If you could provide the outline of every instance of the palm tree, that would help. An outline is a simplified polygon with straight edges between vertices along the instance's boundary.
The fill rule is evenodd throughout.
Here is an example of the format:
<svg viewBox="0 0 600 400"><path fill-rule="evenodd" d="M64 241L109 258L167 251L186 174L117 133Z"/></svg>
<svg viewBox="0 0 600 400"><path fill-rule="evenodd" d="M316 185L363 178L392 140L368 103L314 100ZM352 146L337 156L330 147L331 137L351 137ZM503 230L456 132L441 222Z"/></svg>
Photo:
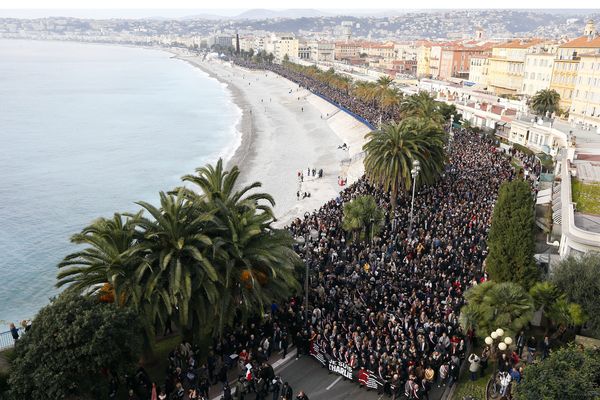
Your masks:
<svg viewBox="0 0 600 400"><path fill-rule="evenodd" d="M393 122L389 124L384 124L379 130L373 131L366 135L367 142L362 149L366 151L365 166L365 174L370 181L381 186L385 191L391 191L391 201L392 209L395 209L399 190L409 191L412 185L411 167L414 161L419 161L421 165L422 176L428 181L435 178L443 168L445 159L443 147L445 135L438 132L433 132L429 135L420 133L412 129L408 125L398 124Z"/></svg>
<svg viewBox="0 0 600 400"><path fill-rule="evenodd" d="M58 265L57 287L69 286L76 291L94 295L104 291L112 292L117 304L124 305L132 303L139 304L140 296L136 276L137 269L144 262L144 248L138 241L136 226L140 216L125 217L120 214L115 213L112 219L100 218L85 228L79 233L72 236L71 242L86 247L65 257Z"/></svg>
<svg viewBox="0 0 600 400"><path fill-rule="evenodd" d="M355 84L354 91L355 95L359 98L366 103L373 103L376 97L376 87L374 83L365 81L359 81Z"/></svg>
<svg viewBox="0 0 600 400"><path fill-rule="evenodd" d="M372 238L375 233L380 229L384 221L384 213L378 206L373 196L367 195L363 196L360 196L345 204L343 210L344 215L343 220L343 228L347 231L355 233L365 232L365 238Z"/></svg>
<svg viewBox="0 0 600 400"><path fill-rule="evenodd" d="M208 165L196 169L197 175L186 175L182 177L183 181L190 182L198 186L202 191L201 197L208 203L217 204L219 201L224 203L228 207L237 207L239 212L250 206L256 205L257 209L269 214L272 218L273 215L272 208L275 204L273 197L269 194L260 192L247 195L249 192L262 186L261 182L254 182L236 191L236 183L240 173L239 167L235 166L229 171L224 170L223 160L219 159L216 166ZM195 196L195 192L186 191L188 195Z"/></svg>
<svg viewBox="0 0 600 400"><path fill-rule="evenodd" d="M546 116L546 114L551 114L559 111L560 96L558 92L553 89L544 89L537 92L531 99L530 103L533 110L535 114L542 116Z"/></svg>
<svg viewBox="0 0 600 400"><path fill-rule="evenodd" d="M199 186L204 193L196 197L193 201L212 213L214 222L211 231L213 250L209 257L219 276L218 285L218 300L215 304L212 314L218 316L215 333L221 334L226 326L231 325L236 315L245 318L263 310L265 305L289 297L299 286L295 274L295 268L302 262L292 248L293 240L288 232L275 229L271 226L274 221L272 207L275 203L270 195L263 193L248 193L254 189L258 188L262 185L257 181L235 191L239 170L236 166L229 171L224 170L222 160L218 160L216 167L210 165L197 169L198 175L187 175L183 179Z"/></svg>
<svg viewBox="0 0 600 400"><path fill-rule="evenodd" d="M383 91L379 97L379 102L381 107L385 109L389 109L392 113L396 108L400 107L402 100L402 94L398 89L394 88L388 88L384 91Z"/></svg>
<svg viewBox="0 0 600 400"><path fill-rule="evenodd" d="M439 105L437 101L426 92L422 91L417 94L405 97L401 105L401 113L402 117L414 117L427 118L431 119L437 123L441 124L445 123L443 115L439 111Z"/></svg>
<svg viewBox="0 0 600 400"><path fill-rule="evenodd" d="M156 317L164 324L166 317L171 317L184 329L191 330L192 334L196 333L200 324L207 324L212 318L211 305L216 303L218 297L217 286L218 274L207 255L212 251L213 241L207 233L214 216L209 212L197 212L198 205L188 200L182 189L176 195L160 193L160 206L156 207L146 202L137 202L152 218L141 217L138 224L146 247L150 253L147 258L147 262L139 268L138 273L144 283L144 296L156 311Z"/></svg>
<svg viewBox="0 0 600 400"><path fill-rule="evenodd" d="M520 285L510 282L497 283L489 281L472 287L465 292L465 299L467 303L461 310L459 321L464 331L470 327L475 327L477 333L480 337L484 337L498 328L504 329L508 335L513 335L518 332L529 323L533 315L534 309L534 303L532 297Z"/></svg>
<svg viewBox="0 0 600 400"><path fill-rule="evenodd" d="M567 299L565 294L560 291L556 285L548 281L536 283L529 292L533 299L536 309L541 309L543 313L551 322L557 326L560 333L564 332L567 326L572 325L579 326L586 322L587 318L580 305L575 303L570 303Z"/></svg>

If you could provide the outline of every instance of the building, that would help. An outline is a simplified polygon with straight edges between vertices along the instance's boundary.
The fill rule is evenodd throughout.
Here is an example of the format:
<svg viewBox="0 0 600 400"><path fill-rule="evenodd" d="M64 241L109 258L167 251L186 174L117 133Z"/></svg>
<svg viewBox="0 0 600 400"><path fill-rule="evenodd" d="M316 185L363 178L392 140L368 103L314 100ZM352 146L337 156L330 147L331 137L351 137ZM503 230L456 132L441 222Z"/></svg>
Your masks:
<svg viewBox="0 0 600 400"><path fill-rule="evenodd" d="M335 42L335 59L340 61L345 60L353 59L359 57L362 49L362 42Z"/></svg>
<svg viewBox="0 0 600 400"><path fill-rule="evenodd" d="M417 78L427 77L431 77L430 65L431 51L431 42L425 41L417 42L416 54L417 62Z"/></svg>
<svg viewBox="0 0 600 400"><path fill-rule="evenodd" d="M557 56L554 62L553 74L550 88L556 90L559 94L561 99L560 104L561 109L566 111L570 109L577 79L580 59L581 54L588 53L600 50L600 36L599 38L593 21L588 21L584 30L584 35L559 46Z"/></svg>
<svg viewBox="0 0 600 400"><path fill-rule="evenodd" d="M541 40L537 39L532 39L528 40L517 40L494 46L492 50L492 54L489 60L489 68L488 70L489 84L488 88L498 95L520 95L522 91L524 72L524 64L526 55L534 50L541 45Z"/></svg>
<svg viewBox="0 0 600 400"><path fill-rule="evenodd" d="M469 76L468 80L474 83L480 87L484 89L488 87L489 80L488 76L489 72L489 56L480 55L471 57L470 61Z"/></svg>
<svg viewBox="0 0 600 400"><path fill-rule="evenodd" d="M317 62L326 61L330 62L334 60L335 50L335 42L317 41L312 41L307 44L310 48L310 59Z"/></svg>
<svg viewBox="0 0 600 400"><path fill-rule="evenodd" d="M308 43L304 41L298 43L298 58L302 60L309 60L311 55L311 49Z"/></svg>
<svg viewBox="0 0 600 400"><path fill-rule="evenodd" d="M524 95L531 96L535 95L538 91L551 88L550 87L556 52L556 48L553 48L549 51L545 51L526 54L524 66L524 71L523 82L521 91Z"/></svg>
<svg viewBox="0 0 600 400"><path fill-rule="evenodd" d="M572 100L569 116L570 121L583 125L583 127L594 130L600 133L600 51L595 53L581 54L580 59L578 73Z"/></svg>
<svg viewBox="0 0 600 400"><path fill-rule="evenodd" d="M275 37L272 39L273 47L273 54L276 60L281 61L286 57L294 59L299 57L299 41L294 37L290 35Z"/></svg>
<svg viewBox="0 0 600 400"><path fill-rule="evenodd" d="M469 75L471 57L481 56L489 51L489 47L479 46L470 47L461 45L454 45L456 46L442 47L440 55L440 60L438 74L438 78L443 79L447 79L453 77L467 79Z"/></svg>

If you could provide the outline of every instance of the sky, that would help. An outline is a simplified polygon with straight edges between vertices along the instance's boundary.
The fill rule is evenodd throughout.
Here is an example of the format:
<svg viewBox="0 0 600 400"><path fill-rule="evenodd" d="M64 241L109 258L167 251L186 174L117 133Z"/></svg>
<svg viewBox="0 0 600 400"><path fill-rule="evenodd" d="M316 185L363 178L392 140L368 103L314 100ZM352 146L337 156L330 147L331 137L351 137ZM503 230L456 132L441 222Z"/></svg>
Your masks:
<svg viewBox="0 0 600 400"><path fill-rule="evenodd" d="M174 18L202 14L209 14L225 16L235 16L248 9L261 8L278 10L284 8L313 8L333 14L364 14L371 10L401 9L408 5L407 11L413 9L415 3L395 0L370 0L366 1L352 0L289 0L285 2L278 0L220 0L217 7L207 7L208 0L0 0L0 17L33 18L52 16L60 16L90 18L136 18L155 17ZM469 9L497 7L511 9L564 8L566 4L570 8L582 8L589 9L595 1L589 0L526 0L504 0L493 3L479 0L426 0L417 3L427 9Z"/></svg>

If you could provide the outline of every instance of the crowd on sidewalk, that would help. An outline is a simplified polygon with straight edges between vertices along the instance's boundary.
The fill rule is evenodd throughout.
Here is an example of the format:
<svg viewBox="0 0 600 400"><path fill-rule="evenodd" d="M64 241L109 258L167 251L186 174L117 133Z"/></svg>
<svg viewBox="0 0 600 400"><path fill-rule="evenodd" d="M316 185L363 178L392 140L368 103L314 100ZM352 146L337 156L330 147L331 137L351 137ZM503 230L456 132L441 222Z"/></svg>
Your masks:
<svg viewBox="0 0 600 400"><path fill-rule="evenodd" d="M251 61L236 59L233 61L238 65L250 69L255 69L268 70L277 74L297 84L301 87L321 96L325 97L334 103L345 108L363 118L373 126L377 126L380 121L388 121L394 119L394 116L389 109L383 109L374 104L367 103L343 90L333 87L328 84L311 77L295 71L283 65L277 64L258 64Z"/></svg>

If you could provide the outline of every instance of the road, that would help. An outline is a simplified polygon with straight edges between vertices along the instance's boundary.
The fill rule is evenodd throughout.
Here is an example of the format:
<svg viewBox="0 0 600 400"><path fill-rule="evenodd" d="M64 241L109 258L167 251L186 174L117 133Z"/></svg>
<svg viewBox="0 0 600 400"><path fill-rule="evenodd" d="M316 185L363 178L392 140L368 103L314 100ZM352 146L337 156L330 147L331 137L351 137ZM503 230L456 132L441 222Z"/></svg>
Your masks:
<svg viewBox="0 0 600 400"><path fill-rule="evenodd" d="M274 356L275 362L271 360L276 375L281 376L282 380L289 383L293 390L293 400L301 390L306 393L310 400L386 400L391 398L384 395L378 395L376 390L367 390L335 373L329 373L327 369L323 368L319 362L310 356L302 356L298 359L295 358L295 349L285 359L281 359L280 355ZM434 387L429 394L429 400L440 400L445 388ZM221 393L214 391L211 395L212 400L219 400ZM245 395L245 400L255 400L255 394ZM273 394L269 393L266 400L271 400Z"/></svg>
<svg viewBox="0 0 600 400"><path fill-rule="evenodd" d="M329 374L327 370L321 367L319 362L306 356L304 356L297 360L295 358L282 365L276 370L276 374L281 375L283 382L288 381L294 392L294 397L301 389L305 392L310 400L341 400L345 399L368 400L378 400L380 397L375 390L368 391L360 388L358 384L346 380L341 376L334 373Z"/></svg>

